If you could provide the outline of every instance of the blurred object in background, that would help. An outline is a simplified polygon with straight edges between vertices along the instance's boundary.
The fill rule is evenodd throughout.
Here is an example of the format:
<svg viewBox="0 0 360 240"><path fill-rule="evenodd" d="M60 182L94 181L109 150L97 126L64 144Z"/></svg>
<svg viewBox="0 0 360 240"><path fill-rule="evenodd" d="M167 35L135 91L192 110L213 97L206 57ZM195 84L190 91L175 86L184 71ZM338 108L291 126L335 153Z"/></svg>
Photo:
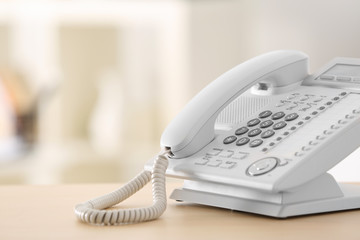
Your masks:
<svg viewBox="0 0 360 240"><path fill-rule="evenodd" d="M28 85L20 75L10 70L1 70L0 73L0 162L12 161L22 156L30 150L31 145L36 141L36 99Z"/></svg>

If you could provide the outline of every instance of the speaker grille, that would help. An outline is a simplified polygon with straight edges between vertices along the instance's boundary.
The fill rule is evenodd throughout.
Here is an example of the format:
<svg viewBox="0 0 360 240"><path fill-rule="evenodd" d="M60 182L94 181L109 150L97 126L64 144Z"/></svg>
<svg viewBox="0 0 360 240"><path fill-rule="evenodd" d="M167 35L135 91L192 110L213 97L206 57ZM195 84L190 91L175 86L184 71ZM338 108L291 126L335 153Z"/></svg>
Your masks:
<svg viewBox="0 0 360 240"><path fill-rule="evenodd" d="M238 124L257 112L261 110L264 107L269 104L270 100L268 97L246 96L240 96L227 106L219 115L216 121L216 124Z"/></svg>

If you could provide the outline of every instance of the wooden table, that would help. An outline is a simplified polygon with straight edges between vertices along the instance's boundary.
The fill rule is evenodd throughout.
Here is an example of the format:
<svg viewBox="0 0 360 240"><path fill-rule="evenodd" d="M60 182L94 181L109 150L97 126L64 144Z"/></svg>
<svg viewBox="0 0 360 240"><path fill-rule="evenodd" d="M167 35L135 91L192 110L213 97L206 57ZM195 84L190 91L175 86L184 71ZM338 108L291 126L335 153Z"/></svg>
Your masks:
<svg viewBox="0 0 360 240"><path fill-rule="evenodd" d="M116 226L93 226L81 223L74 217L73 208L75 204L116 189L121 184L85 184L79 185L31 186L27 185L17 186L0 186L0 239L82 239L86 240L95 239L145 239L179 239L183 240L196 239L217 240L240 239L258 239L265 240L274 239L278 240L285 239L360 239L360 210L324 214L301 217L296 217L282 220L223 209L204 206L181 203L169 200L167 211L157 220L145 223ZM150 185L136 195L123 203L123 207L134 207L151 203ZM180 183L168 183L168 194L176 187L180 187Z"/></svg>

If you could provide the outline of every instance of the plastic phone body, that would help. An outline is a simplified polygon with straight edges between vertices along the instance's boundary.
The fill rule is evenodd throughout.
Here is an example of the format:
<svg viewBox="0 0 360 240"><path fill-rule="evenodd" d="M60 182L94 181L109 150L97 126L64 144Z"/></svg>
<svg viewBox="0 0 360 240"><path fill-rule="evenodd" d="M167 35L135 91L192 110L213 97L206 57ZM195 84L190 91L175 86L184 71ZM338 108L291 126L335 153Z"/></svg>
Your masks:
<svg viewBox="0 0 360 240"><path fill-rule="evenodd" d="M292 216L360 208L360 186L337 183L327 171L360 146L360 75L360 59L346 58L336 58L314 74L308 74L308 57L303 53L295 51L276 51L256 57L237 66L222 75L211 83L192 99L164 131L161 140L161 145L172 153L166 175L172 177L185 179L184 186L172 193L171 198L176 200L225 208L283 218ZM147 171L152 169L153 159L144 166Z"/></svg>

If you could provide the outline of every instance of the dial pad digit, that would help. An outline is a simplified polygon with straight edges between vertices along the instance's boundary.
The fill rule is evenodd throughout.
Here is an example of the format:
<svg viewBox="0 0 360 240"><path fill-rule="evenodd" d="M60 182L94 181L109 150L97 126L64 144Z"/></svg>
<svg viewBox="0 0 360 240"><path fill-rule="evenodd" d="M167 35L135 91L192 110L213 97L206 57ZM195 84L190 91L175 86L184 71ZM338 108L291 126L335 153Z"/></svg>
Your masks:
<svg viewBox="0 0 360 240"><path fill-rule="evenodd" d="M242 137L244 138L240 138L236 143L237 146L241 146L246 144L251 140L247 137Z"/></svg>
<svg viewBox="0 0 360 240"><path fill-rule="evenodd" d="M281 118L285 116L285 113L283 112L279 112L275 113L273 116L272 114L272 119L275 120L281 119Z"/></svg>
<svg viewBox="0 0 360 240"><path fill-rule="evenodd" d="M234 142L235 140L236 142L237 137L235 136L230 136L226 137L223 141L224 144L229 144Z"/></svg>
<svg viewBox="0 0 360 240"><path fill-rule="evenodd" d="M260 120L258 118L254 118L256 119L253 119L249 121L248 120L247 126L250 127L256 126L256 125L260 123Z"/></svg>
<svg viewBox="0 0 360 240"><path fill-rule="evenodd" d="M235 135L241 135L249 131L249 128L245 127L240 127L242 128L238 128L235 132Z"/></svg>
<svg viewBox="0 0 360 240"><path fill-rule="evenodd" d="M260 123L260 128L266 128L271 126L271 124L272 126L274 122L271 120L267 120Z"/></svg>
<svg viewBox="0 0 360 240"><path fill-rule="evenodd" d="M265 118L269 117L272 113L271 111L267 110L265 111L264 111L259 114L259 118Z"/></svg>
<svg viewBox="0 0 360 240"><path fill-rule="evenodd" d="M254 129L250 131L249 131L248 135L249 137L253 137L258 135L262 132L261 129L257 128L255 129Z"/></svg>

